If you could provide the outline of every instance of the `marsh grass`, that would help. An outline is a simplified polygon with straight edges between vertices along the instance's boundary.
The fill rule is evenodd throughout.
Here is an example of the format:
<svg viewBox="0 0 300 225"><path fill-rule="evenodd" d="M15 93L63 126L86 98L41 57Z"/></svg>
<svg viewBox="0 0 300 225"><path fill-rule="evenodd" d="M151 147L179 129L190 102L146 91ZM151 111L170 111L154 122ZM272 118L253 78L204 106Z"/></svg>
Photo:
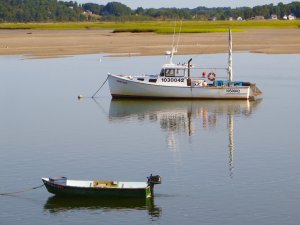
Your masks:
<svg viewBox="0 0 300 225"><path fill-rule="evenodd" d="M111 30L114 32L132 32L136 33L141 32L152 32L160 34L168 34L174 32L175 22L173 21L152 21L150 22L101 22L67 23L0 23L0 29L28 29L51 30L84 30L88 29L95 30ZM290 28L300 28L300 20L288 21L279 20L275 21L269 20L265 20L261 21L183 21L182 26L181 33L204 33L223 32L227 32L230 26L234 32L242 32L247 29L273 29L277 28L281 29ZM176 30L178 33L180 25L178 21L176 24Z"/></svg>

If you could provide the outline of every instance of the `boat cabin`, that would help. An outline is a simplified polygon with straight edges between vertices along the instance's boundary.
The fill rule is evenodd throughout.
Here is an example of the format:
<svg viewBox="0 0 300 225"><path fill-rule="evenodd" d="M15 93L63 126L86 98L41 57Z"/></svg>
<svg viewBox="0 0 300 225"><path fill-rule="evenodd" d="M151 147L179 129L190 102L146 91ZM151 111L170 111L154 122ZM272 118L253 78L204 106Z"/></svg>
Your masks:
<svg viewBox="0 0 300 225"><path fill-rule="evenodd" d="M169 63L171 64L164 64L159 74L153 75L140 75L136 76L126 75L117 75L139 83L148 84L160 85L164 86L191 87L196 87L194 88L200 87L213 86L218 87L229 86L229 82L227 78L227 68L199 68L194 65L185 63L183 64L175 64ZM239 86L240 83L233 82L233 86ZM218 72L218 77L216 76Z"/></svg>
<svg viewBox="0 0 300 225"><path fill-rule="evenodd" d="M187 65L183 64L184 65L167 64L165 65L164 65L160 73L160 77L183 77L187 76L187 69L188 71Z"/></svg>

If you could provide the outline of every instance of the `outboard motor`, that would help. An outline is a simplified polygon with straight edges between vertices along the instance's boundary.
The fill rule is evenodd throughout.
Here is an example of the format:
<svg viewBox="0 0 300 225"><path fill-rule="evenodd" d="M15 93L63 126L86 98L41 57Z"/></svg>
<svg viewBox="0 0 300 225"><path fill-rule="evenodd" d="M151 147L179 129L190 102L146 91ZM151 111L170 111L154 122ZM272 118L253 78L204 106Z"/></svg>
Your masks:
<svg viewBox="0 0 300 225"><path fill-rule="evenodd" d="M151 173L150 177L147 177L148 181L148 184L153 186L153 185L157 184L161 184L161 177L158 175L153 176Z"/></svg>

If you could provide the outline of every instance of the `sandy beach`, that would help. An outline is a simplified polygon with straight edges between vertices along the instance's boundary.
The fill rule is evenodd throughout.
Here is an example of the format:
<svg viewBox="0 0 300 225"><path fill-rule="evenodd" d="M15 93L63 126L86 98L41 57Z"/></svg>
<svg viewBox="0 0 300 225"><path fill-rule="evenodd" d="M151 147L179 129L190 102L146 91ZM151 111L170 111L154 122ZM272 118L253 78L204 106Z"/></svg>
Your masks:
<svg viewBox="0 0 300 225"><path fill-rule="evenodd" d="M71 55L105 53L109 54L132 55L138 54L143 55L161 55L166 51L171 50L173 36L150 33L114 33L98 30L4 30L0 30L0 55L23 55L30 58L51 57L59 57ZM300 29L250 29L245 32L233 33L233 41L234 51L246 51L258 53L275 54L300 54ZM227 52L228 38L228 33L204 33L202 34L181 34L179 45L179 54L194 54L217 53Z"/></svg>

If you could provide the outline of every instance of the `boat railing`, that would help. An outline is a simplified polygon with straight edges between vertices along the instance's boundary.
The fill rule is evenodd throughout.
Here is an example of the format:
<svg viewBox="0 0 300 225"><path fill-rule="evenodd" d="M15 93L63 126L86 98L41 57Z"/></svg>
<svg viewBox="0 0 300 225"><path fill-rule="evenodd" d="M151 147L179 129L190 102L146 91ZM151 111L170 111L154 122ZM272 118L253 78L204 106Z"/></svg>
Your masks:
<svg viewBox="0 0 300 225"><path fill-rule="evenodd" d="M210 78L212 75L212 78L217 79L224 79L228 80L228 68L223 68L219 67L215 68L205 67L191 67L190 70L191 75L191 79L200 78L204 79L205 78Z"/></svg>
<svg viewBox="0 0 300 225"><path fill-rule="evenodd" d="M228 68L218 67L191 67L191 70L197 69L206 70L224 70L228 71Z"/></svg>
<svg viewBox="0 0 300 225"><path fill-rule="evenodd" d="M191 79L202 79L209 78L209 74L210 75L214 76L214 79L221 79L228 80L228 68L216 67L196 67L192 66L191 68L190 66L190 75ZM176 73L177 75L175 76L183 76L187 77L187 68L181 68L179 69L173 68L174 71L178 71ZM134 75L134 77L143 78L149 77L149 78L153 77L154 78L161 76L161 74L141 74L137 75ZM120 75L124 77L130 77L127 75ZM171 77L173 76L169 76L167 77Z"/></svg>

